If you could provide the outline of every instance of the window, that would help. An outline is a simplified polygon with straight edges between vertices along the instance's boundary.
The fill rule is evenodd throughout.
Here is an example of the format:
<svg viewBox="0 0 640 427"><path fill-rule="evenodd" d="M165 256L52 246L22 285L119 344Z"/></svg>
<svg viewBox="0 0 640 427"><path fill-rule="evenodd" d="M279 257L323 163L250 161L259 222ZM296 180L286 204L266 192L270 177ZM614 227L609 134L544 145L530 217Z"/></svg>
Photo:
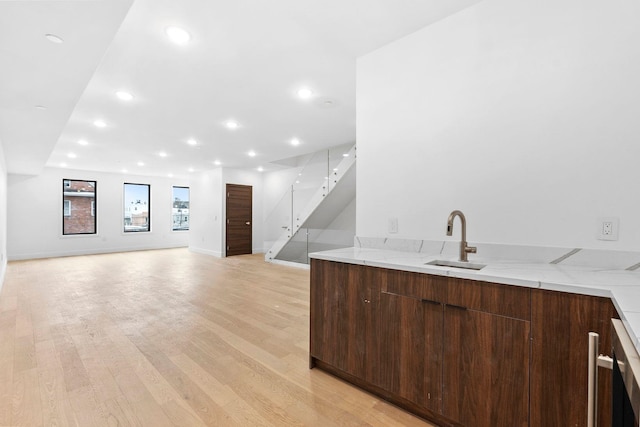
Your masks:
<svg viewBox="0 0 640 427"><path fill-rule="evenodd" d="M63 235L92 234L96 234L96 220L95 209L96 203L97 185L96 181L76 180L64 179L62 188L63 196Z"/></svg>
<svg viewBox="0 0 640 427"><path fill-rule="evenodd" d="M189 230L189 187L181 187L173 186L172 209L172 231L185 230Z"/></svg>
<svg viewBox="0 0 640 427"><path fill-rule="evenodd" d="M150 185L146 184L139 184L125 183L124 186L124 232L150 232Z"/></svg>

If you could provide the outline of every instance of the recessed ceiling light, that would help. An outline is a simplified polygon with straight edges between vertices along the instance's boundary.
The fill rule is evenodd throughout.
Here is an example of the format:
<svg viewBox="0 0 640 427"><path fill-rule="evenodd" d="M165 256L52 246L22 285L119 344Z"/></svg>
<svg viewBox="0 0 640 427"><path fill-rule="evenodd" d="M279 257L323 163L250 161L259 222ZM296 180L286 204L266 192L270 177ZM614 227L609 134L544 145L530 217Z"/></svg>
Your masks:
<svg viewBox="0 0 640 427"><path fill-rule="evenodd" d="M191 167L191 168L188 169L188 172L194 172L195 170L195 169Z"/></svg>
<svg viewBox="0 0 640 427"><path fill-rule="evenodd" d="M191 138L192 139L187 140L187 143L192 146L196 146L197 145L197 141L195 139Z"/></svg>
<svg viewBox="0 0 640 427"><path fill-rule="evenodd" d="M344 153L343 156L344 157L349 157L349 154L348 153Z"/></svg>
<svg viewBox="0 0 640 427"><path fill-rule="evenodd" d="M294 138L290 141L291 143L291 145L296 146L300 145L300 140L296 138Z"/></svg>
<svg viewBox="0 0 640 427"><path fill-rule="evenodd" d="M263 172L264 171L263 166L262 168L261 166L257 168L258 173L259 172Z"/></svg>
<svg viewBox="0 0 640 427"><path fill-rule="evenodd" d="M169 156L168 155L166 152L162 151L158 153L159 156L164 158L165 157Z"/></svg>
<svg viewBox="0 0 640 427"><path fill-rule="evenodd" d="M296 180L295 183L298 184L301 182L298 180Z"/></svg>
<svg viewBox="0 0 640 427"><path fill-rule="evenodd" d="M62 161L59 165L60 167L65 168L67 167L67 164L63 162Z"/></svg>
<svg viewBox="0 0 640 427"><path fill-rule="evenodd" d="M221 165L221 161L217 160L215 160L214 163L214 165L219 166Z"/></svg>
<svg viewBox="0 0 640 427"><path fill-rule="evenodd" d="M60 44L64 42L64 40L60 37L54 34L50 34L49 32L49 34L45 34L45 37L50 41L57 44Z"/></svg>
<svg viewBox="0 0 640 427"><path fill-rule="evenodd" d="M45 110L48 108L42 105L35 105L35 108L39 110Z"/></svg>
<svg viewBox="0 0 640 427"><path fill-rule="evenodd" d="M170 178L172 178L174 175L171 173L169 173L168 176Z"/></svg>
<svg viewBox="0 0 640 427"><path fill-rule="evenodd" d="M180 45L184 45L190 41L191 35L185 30L181 28L172 26L173 27L167 27L165 31L170 40L175 43Z"/></svg>
<svg viewBox="0 0 640 427"><path fill-rule="evenodd" d="M81 139L77 141L78 144L84 146L88 145L88 142L85 140Z"/></svg>
<svg viewBox="0 0 640 427"><path fill-rule="evenodd" d="M99 128L103 128L107 126L106 124L107 123L102 120L98 119L93 122L94 125Z"/></svg>
<svg viewBox="0 0 640 427"><path fill-rule="evenodd" d="M128 170L123 168L121 171L123 173L127 173L128 171Z"/></svg>
<svg viewBox="0 0 640 427"><path fill-rule="evenodd" d="M252 150L248 152L248 154L250 157L254 157L256 156L256 152Z"/></svg>
<svg viewBox="0 0 640 427"><path fill-rule="evenodd" d="M144 162L140 161L138 161L137 164L137 166L144 166L145 164Z"/></svg>
<svg viewBox="0 0 640 427"><path fill-rule="evenodd" d="M238 122L237 122L233 120L227 120L229 121L225 122L225 126L229 129L237 129L239 126Z"/></svg>
<svg viewBox="0 0 640 427"><path fill-rule="evenodd" d="M73 152L69 152L67 155L67 157L72 159L77 158L77 155L74 153Z"/></svg>
<svg viewBox="0 0 640 427"><path fill-rule="evenodd" d="M312 97L314 95L313 94L312 90L306 87L302 87L304 88L300 88L297 92L298 97L301 99L308 99Z"/></svg>
<svg viewBox="0 0 640 427"><path fill-rule="evenodd" d="M124 91L118 91L117 90L116 95L120 100L126 101L130 101L133 99L133 95L131 93Z"/></svg>
<svg viewBox="0 0 640 427"><path fill-rule="evenodd" d="M334 168L333 171L336 172L338 171L338 168Z"/></svg>

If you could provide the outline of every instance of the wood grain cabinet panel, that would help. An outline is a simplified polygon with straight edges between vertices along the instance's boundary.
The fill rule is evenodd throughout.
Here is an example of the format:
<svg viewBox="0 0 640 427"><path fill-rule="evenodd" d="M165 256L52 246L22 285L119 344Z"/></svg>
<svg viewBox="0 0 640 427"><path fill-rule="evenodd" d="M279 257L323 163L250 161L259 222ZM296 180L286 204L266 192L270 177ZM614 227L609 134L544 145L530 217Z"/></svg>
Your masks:
<svg viewBox="0 0 640 427"><path fill-rule="evenodd" d="M530 322L452 306L445 306L444 317L444 334L443 415L466 426L487 427L525 427L529 425L529 365L530 343Z"/></svg>
<svg viewBox="0 0 640 427"><path fill-rule="evenodd" d="M610 319L617 316L611 299L453 278L311 259L311 299L310 362L442 426L505 427L533 427L586 426L587 388L588 331L600 333L600 353L611 353L611 334ZM599 427L611 426L611 374L601 368L599 394Z"/></svg>
<svg viewBox="0 0 640 427"><path fill-rule="evenodd" d="M380 287L383 291L380 297L380 342L384 343L380 349L381 387L400 397L437 413L441 413L442 375L442 352L443 308L442 299L446 293L447 278L403 271L377 269L376 273L381 277Z"/></svg>
<svg viewBox="0 0 640 427"><path fill-rule="evenodd" d="M530 320L530 288L455 278L448 278L446 302L451 305L459 306L489 313L526 320Z"/></svg>
<svg viewBox="0 0 640 427"><path fill-rule="evenodd" d="M362 266L316 260L311 261L311 313L310 350L311 356L321 360L345 372L374 383L378 382L378 368L376 360L378 352L378 311L379 291L376 281L367 280L372 275L366 274Z"/></svg>
<svg viewBox="0 0 640 427"><path fill-rule="evenodd" d="M381 387L397 396L408 400L437 413L441 413L442 373L442 346L443 304L428 302L416 298L383 292L380 297L381 319L381 341L385 343L380 355L381 377Z"/></svg>
<svg viewBox="0 0 640 427"><path fill-rule="evenodd" d="M381 291L430 301L443 302L447 294L448 281L447 277L441 276L436 276L418 273L403 271L380 269L373 269L372 267L371 271L381 277Z"/></svg>
<svg viewBox="0 0 640 427"><path fill-rule="evenodd" d="M531 410L531 427L562 426L587 426L588 360L588 333L593 331L600 334L600 354L611 355L611 318L619 317L610 299L597 297L542 290L532 290L532 351L531 384L532 405ZM611 371L599 367L598 409L599 413L598 426L606 427L611 425Z"/></svg>

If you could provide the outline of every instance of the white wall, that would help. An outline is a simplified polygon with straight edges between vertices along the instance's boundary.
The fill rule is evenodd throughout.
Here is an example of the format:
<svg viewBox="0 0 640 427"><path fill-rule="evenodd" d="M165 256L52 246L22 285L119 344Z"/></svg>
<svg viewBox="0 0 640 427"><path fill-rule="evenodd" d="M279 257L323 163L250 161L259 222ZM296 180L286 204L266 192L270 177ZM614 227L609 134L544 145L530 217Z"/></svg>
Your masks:
<svg viewBox="0 0 640 427"><path fill-rule="evenodd" d="M7 172L3 148L0 142L0 290L2 287L6 270L7 260L7 240L6 238L7 234Z"/></svg>
<svg viewBox="0 0 640 427"><path fill-rule="evenodd" d="M263 253L263 212L262 197L263 189L261 173L248 170L218 168L201 174L198 179L192 180L190 213L191 217L189 245L190 250L219 257L225 256L225 252L226 190L226 184L232 184L249 185L253 187L252 244L252 252L257 253Z"/></svg>
<svg viewBox="0 0 640 427"><path fill-rule="evenodd" d="M637 250L640 243L640 199L635 185L640 182L640 24L640 3L635 0L572 0L538 1L485 0L459 13L397 41L359 59L357 77L358 186L357 209L357 234L361 236L444 239L447 214L459 208L467 215L469 241L595 248ZM613 216L620 218L620 238L616 243L596 240L596 217ZM387 234L388 217L398 217L399 234ZM453 240L459 240L459 227L456 223Z"/></svg>
<svg viewBox="0 0 640 427"><path fill-rule="evenodd" d="M223 211L224 201L222 187L222 169L215 169L201 174L197 179L192 180L190 210L191 220L189 238L189 246L190 250L219 257L223 257L223 230L224 218Z"/></svg>
<svg viewBox="0 0 640 427"><path fill-rule="evenodd" d="M161 248L188 246L188 231L172 231L172 186L189 186L188 182L166 178L135 176L52 168L46 168L41 175L33 176L9 174L7 198L9 202L7 215L9 227L7 238L8 259L23 259ZM62 230L62 179L97 180L97 215L98 234L92 235L62 236ZM123 233L123 186L125 182L151 185L151 231L143 233Z"/></svg>

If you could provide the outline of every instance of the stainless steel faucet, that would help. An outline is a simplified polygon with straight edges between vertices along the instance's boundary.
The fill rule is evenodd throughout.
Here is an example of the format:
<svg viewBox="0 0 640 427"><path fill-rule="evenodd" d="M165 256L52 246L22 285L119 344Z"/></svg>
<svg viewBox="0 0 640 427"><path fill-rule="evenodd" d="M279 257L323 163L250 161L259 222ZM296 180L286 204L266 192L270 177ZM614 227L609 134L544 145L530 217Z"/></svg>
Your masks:
<svg viewBox="0 0 640 427"><path fill-rule="evenodd" d="M477 247L471 247L467 246L466 235L466 219L463 213L459 210L455 210L448 216L447 227L447 236L452 236L453 230L453 222L455 217L458 216L460 219L462 228L462 232L460 246L460 261L464 262L468 262L467 255L469 253L477 253Z"/></svg>

